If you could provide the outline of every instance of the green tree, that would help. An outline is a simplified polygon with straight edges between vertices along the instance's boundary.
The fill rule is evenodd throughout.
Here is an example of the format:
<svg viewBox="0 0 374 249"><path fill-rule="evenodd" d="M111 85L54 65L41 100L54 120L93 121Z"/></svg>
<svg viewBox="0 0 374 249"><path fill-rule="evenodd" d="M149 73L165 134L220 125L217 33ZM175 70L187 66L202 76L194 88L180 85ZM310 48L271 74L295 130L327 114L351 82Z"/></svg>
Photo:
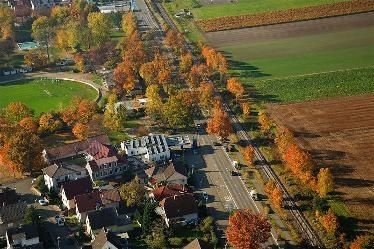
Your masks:
<svg viewBox="0 0 374 249"><path fill-rule="evenodd" d="M157 85L151 85L147 87L145 95L147 96L146 111L147 115L151 117L154 120L158 120L161 118L162 114L162 108L163 104L162 99L160 92L160 87Z"/></svg>
<svg viewBox="0 0 374 249"><path fill-rule="evenodd" d="M92 34L92 38L95 43L95 44L100 45L110 40L110 33L112 28L112 24L109 18L105 15L106 14L93 12L88 14L88 26Z"/></svg>
<svg viewBox="0 0 374 249"><path fill-rule="evenodd" d="M39 216L34 206L28 206L25 211L24 219L23 220L23 224L37 224L41 221L40 220Z"/></svg>
<svg viewBox="0 0 374 249"><path fill-rule="evenodd" d="M38 190L43 194L47 193L48 191L48 189L46 185L45 184L44 176L42 175L41 175L37 177L34 183L34 187Z"/></svg>
<svg viewBox="0 0 374 249"><path fill-rule="evenodd" d="M49 51L51 44L54 39L55 33L55 28L49 18L45 16L41 16L33 22L32 27L32 34L35 39L43 46L45 46L47 55L48 62L50 59L50 51Z"/></svg>
<svg viewBox="0 0 374 249"><path fill-rule="evenodd" d="M154 249L162 249L167 248L167 241L164 232L163 227L158 224L155 224L154 222L152 232L151 234L146 236L145 241L148 247Z"/></svg>
<svg viewBox="0 0 374 249"><path fill-rule="evenodd" d="M152 203L151 201L147 201L145 202L144 211L142 217L142 223L141 221L142 226L142 230L144 235L146 235L150 233L152 226L152 220L154 215L155 203Z"/></svg>
<svg viewBox="0 0 374 249"><path fill-rule="evenodd" d="M170 126L168 127L188 127L189 125L192 121L191 115L189 111L188 106L183 102L181 98L177 95L178 96L170 96L168 100L163 106L163 118L165 122Z"/></svg>
<svg viewBox="0 0 374 249"><path fill-rule="evenodd" d="M104 127L108 128L108 129L117 131L123 128L126 118L126 111L125 107L121 105L116 108L115 104L117 103L117 97L115 94L111 94L108 98L108 103L105 110L104 114L103 123Z"/></svg>
<svg viewBox="0 0 374 249"><path fill-rule="evenodd" d="M127 37L128 37L135 32L137 25L137 21L135 16L133 12L129 11L131 12L124 13L122 17L122 29Z"/></svg>
<svg viewBox="0 0 374 249"><path fill-rule="evenodd" d="M125 203L127 207L129 207L141 204L144 201L145 197L145 191L144 187L140 182L138 178L136 176L131 182L124 184L121 185L120 190L119 189L121 198Z"/></svg>

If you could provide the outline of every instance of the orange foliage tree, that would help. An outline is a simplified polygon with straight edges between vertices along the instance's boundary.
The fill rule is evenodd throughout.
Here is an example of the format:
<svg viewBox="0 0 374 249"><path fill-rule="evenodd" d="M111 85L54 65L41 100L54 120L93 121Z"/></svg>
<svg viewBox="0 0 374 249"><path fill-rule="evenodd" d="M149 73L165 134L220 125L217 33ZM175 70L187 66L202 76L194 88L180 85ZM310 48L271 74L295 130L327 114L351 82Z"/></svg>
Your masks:
<svg viewBox="0 0 374 249"><path fill-rule="evenodd" d="M326 232L330 234L334 234L336 233L339 226L339 224L338 219L334 213L330 208L326 214L320 214L317 210L316 215L316 216L319 221L326 231Z"/></svg>
<svg viewBox="0 0 374 249"><path fill-rule="evenodd" d="M208 81L205 81L200 84L199 91L198 90L199 94L198 96L199 98L199 102L200 106L206 110L210 111L212 108L214 104L214 87L212 82Z"/></svg>
<svg viewBox="0 0 374 249"><path fill-rule="evenodd" d="M190 72L189 73L187 80L188 83L191 88L197 88L201 82L208 81L211 75L210 69L205 65L203 64L196 64L198 65L193 65Z"/></svg>
<svg viewBox="0 0 374 249"><path fill-rule="evenodd" d="M334 190L334 181L333 176L328 168L321 168L317 176L317 192L319 193L320 197L326 197L326 195L330 192Z"/></svg>
<svg viewBox="0 0 374 249"><path fill-rule="evenodd" d="M145 81L148 85L156 84L165 85L170 84L172 79L171 78L172 73L171 71L171 67L167 59L163 56L159 54L156 54L154 59L150 62L144 63L140 68L140 72L139 70L140 75Z"/></svg>
<svg viewBox="0 0 374 249"><path fill-rule="evenodd" d="M240 81L238 78L229 78L227 81L227 90L231 93L237 98L235 99L241 98L244 94L245 90Z"/></svg>
<svg viewBox="0 0 374 249"><path fill-rule="evenodd" d="M249 145L245 147L243 152L243 156L247 163L251 166L253 165L254 155L254 148L250 145Z"/></svg>
<svg viewBox="0 0 374 249"><path fill-rule="evenodd" d="M31 109L23 103L19 102L11 102L13 103L9 103L2 111L2 115L5 119L5 120L11 124L15 124L19 122L24 118L33 116L34 113L32 109Z"/></svg>
<svg viewBox="0 0 374 249"><path fill-rule="evenodd" d="M33 133L36 133L38 128L38 124L33 118L29 117L26 117L22 119L19 123L20 126L25 129Z"/></svg>
<svg viewBox="0 0 374 249"><path fill-rule="evenodd" d="M125 61L123 62L118 64L114 71L114 79L119 86L119 89L124 89L127 91L131 91L135 86L136 82L136 78L134 66L131 61Z"/></svg>
<svg viewBox="0 0 374 249"><path fill-rule="evenodd" d="M174 52L179 54L180 53L184 50L184 40L183 35L179 32L173 29L169 29L166 33L165 38L165 43L167 46L172 48Z"/></svg>
<svg viewBox="0 0 374 249"><path fill-rule="evenodd" d="M281 189L277 186L273 180L269 180L266 185L265 187L265 191L268 195L270 200L274 206L278 209L282 208L283 198L283 193Z"/></svg>
<svg viewBox="0 0 374 249"><path fill-rule="evenodd" d="M248 119L250 116L251 111L251 107L249 102L243 102L242 104L241 102L242 113L244 118Z"/></svg>
<svg viewBox="0 0 374 249"><path fill-rule="evenodd" d="M283 156L283 160L284 160L286 165L296 177L302 181L302 183L307 184L312 187L312 190L316 188L316 184L315 179L312 174L313 170L314 170L314 166L308 153L300 149L296 144L292 143L287 148Z"/></svg>
<svg viewBox="0 0 374 249"><path fill-rule="evenodd" d="M193 63L193 58L191 53L185 53L180 56L179 70L181 74L186 74L191 71L191 70Z"/></svg>
<svg viewBox="0 0 374 249"><path fill-rule="evenodd" d="M272 123L267 113L260 111L259 113L258 120L260 125L261 131L265 134L269 133L272 127Z"/></svg>
<svg viewBox="0 0 374 249"><path fill-rule="evenodd" d="M221 81L223 77L227 72L228 68L227 59L219 52L209 46L206 45L202 47L202 51L201 52L206 61L207 66L212 70L218 71L220 74Z"/></svg>
<svg viewBox="0 0 374 249"><path fill-rule="evenodd" d="M350 244L349 249L369 249L374 248L374 236L372 235L360 235L356 237L354 241Z"/></svg>
<svg viewBox="0 0 374 249"><path fill-rule="evenodd" d="M253 214L250 209L243 209L235 212L229 219L229 224L226 233L228 241L232 246L238 249L255 249L260 248L261 244L265 243L269 239L270 235L271 226L264 216L260 214Z"/></svg>
<svg viewBox="0 0 374 249"><path fill-rule="evenodd" d="M233 128L231 124L230 119L227 113L220 107L216 107L213 111L212 117L208 120L207 125L207 132L211 134L215 134L221 137L222 138L226 138L230 135L229 134L233 132Z"/></svg>
<svg viewBox="0 0 374 249"><path fill-rule="evenodd" d="M80 140L83 140L87 138L88 129L87 125L80 123L76 123L73 128L72 131L75 136Z"/></svg>
<svg viewBox="0 0 374 249"><path fill-rule="evenodd" d="M287 128L283 127L278 127L276 131L275 144L276 144L281 155L283 155L288 146L292 143L294 138L294 134Z"/></svg>

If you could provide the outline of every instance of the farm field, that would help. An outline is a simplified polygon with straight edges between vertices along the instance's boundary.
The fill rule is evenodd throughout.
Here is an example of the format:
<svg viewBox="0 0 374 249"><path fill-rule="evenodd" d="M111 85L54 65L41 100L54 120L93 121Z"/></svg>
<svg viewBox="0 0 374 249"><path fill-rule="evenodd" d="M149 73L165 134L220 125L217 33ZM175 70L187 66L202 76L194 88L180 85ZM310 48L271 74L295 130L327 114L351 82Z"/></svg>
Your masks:
<svg viewBox="0 0 374 249"><path fill-rule="evenodd" d="M0 84L0 108L4 107L11 102L15 102L19 101L24 103L33 109L37 115L38 114L52 110L56 110L61 107L65 107L70 104L71 99L75 96L94 100L97 96L97 92L91 87L81 83L63 80L53 81L50 79L34 79L32 80L22 80L14 82Z"/></svg>
<svg viewBox="0 0 374 249"><path fill-rule="evenodd" d="M374 145L373 141L374 133L374 94L365 94L367 95L335 98L324 100L290 104L283 104L279 105L273 104L267 105L268 111L277 124L287 127L295 132L297 141L301 146L308 151L319 166L329 167L334 174L337 187L336 192L343 201L348 207L348 212L358 221L360 229L374 230L374 214L372 211L374 208L373 198L374 170L372 166L374 159Z"/></svg>

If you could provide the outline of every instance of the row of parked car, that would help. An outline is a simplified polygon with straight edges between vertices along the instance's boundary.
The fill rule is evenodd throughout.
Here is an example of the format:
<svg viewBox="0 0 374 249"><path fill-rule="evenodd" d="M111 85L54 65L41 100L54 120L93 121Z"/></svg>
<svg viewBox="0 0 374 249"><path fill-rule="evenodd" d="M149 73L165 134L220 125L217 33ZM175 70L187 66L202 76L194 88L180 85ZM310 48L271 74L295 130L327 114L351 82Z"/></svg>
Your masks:
<svg viewBox="0 0 374 249"><path fill-rule="evenodd" d="M25 67L17 68L13 68L6 70L3 71L2 74L3 75L5 76L14 75L21 73L27 73L32 71L33 69L31 67L23 66Z"/></svg>

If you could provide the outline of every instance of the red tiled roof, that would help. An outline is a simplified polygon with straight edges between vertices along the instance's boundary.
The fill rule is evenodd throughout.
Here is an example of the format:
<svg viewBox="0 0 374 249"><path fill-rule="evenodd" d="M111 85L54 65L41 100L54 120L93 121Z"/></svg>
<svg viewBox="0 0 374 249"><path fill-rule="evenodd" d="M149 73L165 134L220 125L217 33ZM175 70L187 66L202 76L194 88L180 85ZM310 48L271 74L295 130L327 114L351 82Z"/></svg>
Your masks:
<svg viewBox="0 0 374 249"><path fill-rule="evenodd" d="M98 159L108 157L111 151L112 150L108 147L110 146L105 146L105 145L96 140L94 140L89 144L89 148L86 151L87 154L91 155L94 159Z"/></svg>
<svg viewBox="0 0 374 249"><path fill-rule="evenodd" d="M102 202L100 197L100 193L98 190L94 190L94 191L80 195L78 195L74 197L78 211L81 213L94 210L98 207L101 206Z"/></svg>
<svg viewBox="0 0 374 249"><path fill-rule="evenodd" d="M182 248L185 249L213 249L213 246L207 242L204 241L196 238L195 240L194 240L184 247Z"/></svg>
<svg viewBox="0 0 374 249"><path fill-rule="evenodd" d="M164 199L160 202L160 205L164 208L167 218L174 218L181 217L185 215L196 213L198 212L198 208L196 202L194 198L191 194L183 194L185 195L181 195L170 197L168 197Z"/></svg>
<svg viewBox="0 0 374 249"><path fill-rule="evenodd" d="M102 190L100 194L100 197L103 205L112 203L121 201L119 193L117 189L111 189L109 190Z"/></svg>
<svg viewBox="0 0 374 249"><path fill-rule="evenodd" d="M82 178L73 181L69 181L62 184L61 189L62 192L62 188L63 189L68 200L70 200L74 198L75 196L80 195L91 192L93 190L91 180L88 178Z"/></svg>
<svg viewBox="0 0 374 249"><path fill-rule="evenodd" d="M183 186L178 184L175 184L173 185L162 186L157 188L152 191L153 194L155 199L158 201L160 201L164 199L165 198L183 194L189 191ZM175 185L175 189L174 187Z"/></svg>

